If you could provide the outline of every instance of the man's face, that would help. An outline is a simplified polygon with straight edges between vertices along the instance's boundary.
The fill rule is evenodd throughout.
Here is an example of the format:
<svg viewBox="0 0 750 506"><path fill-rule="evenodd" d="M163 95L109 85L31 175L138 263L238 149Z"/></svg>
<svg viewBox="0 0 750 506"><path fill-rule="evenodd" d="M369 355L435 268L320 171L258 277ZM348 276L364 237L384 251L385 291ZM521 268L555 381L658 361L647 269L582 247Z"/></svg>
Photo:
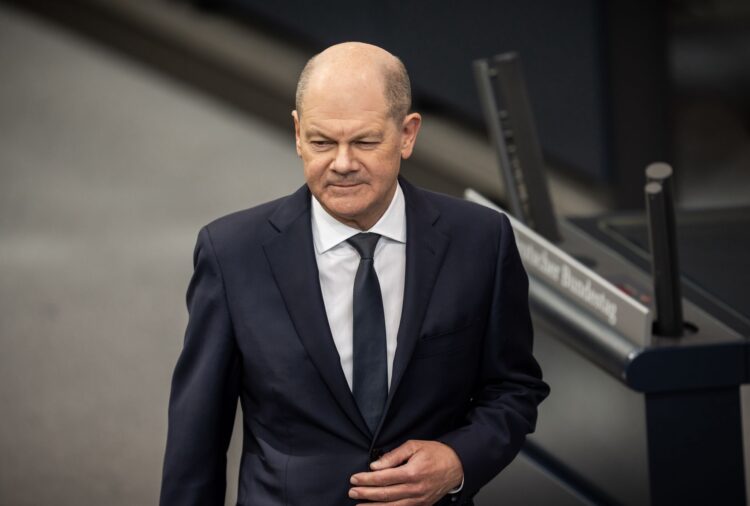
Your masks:
<svg viewBox="0 0 750 506"><path fill-rule="evenodd" d="M331 85L311 86L305 94L301 117L294 111L297 154L302 158L305 178L312 193L326 210L339 221L363 230L372 227L386 210L395 192L401 159L411 155L420 120L417 114L408 115L400 124L388 115L388 105L384 95L382 82L351 78L341 77Z"/></svg>

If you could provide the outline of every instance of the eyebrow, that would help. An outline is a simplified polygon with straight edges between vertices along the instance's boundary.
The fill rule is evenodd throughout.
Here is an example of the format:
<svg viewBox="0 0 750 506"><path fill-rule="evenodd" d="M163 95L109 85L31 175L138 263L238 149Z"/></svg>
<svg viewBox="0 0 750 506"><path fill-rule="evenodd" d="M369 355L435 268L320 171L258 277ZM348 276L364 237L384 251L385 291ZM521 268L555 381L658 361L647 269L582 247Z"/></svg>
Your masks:
<svg viewBox="0 0 750 506"><path fill-rule="evenodd" d="M380 138L383 136L381 132L375 131L367 131L360 133L352 137L354 139L360 139L369 137Z"/></svg>
<svg viewBox="0 0 750 506"><path fill-rule="evenodd" d="M318 136L323 137L327 139L330 137L324 133L316 128L313 128L306 131L305 130L305 135L309 137Z"/></svg>
<svg viewBox="0 0 750 506"><path fill-rule="evenodd" d="M363 132L357 133L348 140L357 140L369 137L380 139L384 136L381 132L372 130L368 130ZM307 137L311 137L318 136L327 139L331 139L331 137L325 133L318 129L313 127L306 131L305 134Z"/></svg>

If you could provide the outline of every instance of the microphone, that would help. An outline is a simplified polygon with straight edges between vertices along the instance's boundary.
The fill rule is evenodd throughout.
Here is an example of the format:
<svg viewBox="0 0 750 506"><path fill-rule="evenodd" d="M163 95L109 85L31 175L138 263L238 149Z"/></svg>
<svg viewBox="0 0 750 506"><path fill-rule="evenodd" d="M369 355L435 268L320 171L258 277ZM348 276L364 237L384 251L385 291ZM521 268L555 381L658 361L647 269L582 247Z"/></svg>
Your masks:
<svg viewBox="0 0 750 506"><path fill-rule="evenodd" d="M683 333L684 328L680 276L676 238L676 231L672 182L672 169L667 163L653 163L646 168L647 183L644 188L646 199L654 288L654 295L656 310L655 335L668 337L680 337Z"/></svg>

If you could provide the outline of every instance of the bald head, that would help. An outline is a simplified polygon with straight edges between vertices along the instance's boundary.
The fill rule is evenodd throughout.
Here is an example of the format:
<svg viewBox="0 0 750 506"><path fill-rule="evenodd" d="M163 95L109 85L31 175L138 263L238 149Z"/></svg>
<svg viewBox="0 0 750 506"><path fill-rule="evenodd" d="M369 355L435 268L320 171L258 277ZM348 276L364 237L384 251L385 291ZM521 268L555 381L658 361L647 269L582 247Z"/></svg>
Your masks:
<svg viewBox="0 0 750 506"><path fill-rule="evenodd" d="M388 108L388 116L398 123L402 122L411 107L411 91L409 78L406 69L400 59L383 49L373 45L356 42L348 42L332 46L310 59L305 66L298 81L296 93L296 108L298 115L302 115L305 94L312 88L342 92L348 92L340 89L343 80L350 93L356 90L358 85L371 85L377 82L382 88ZM346 76L346 81L341 77Z"/></svg>

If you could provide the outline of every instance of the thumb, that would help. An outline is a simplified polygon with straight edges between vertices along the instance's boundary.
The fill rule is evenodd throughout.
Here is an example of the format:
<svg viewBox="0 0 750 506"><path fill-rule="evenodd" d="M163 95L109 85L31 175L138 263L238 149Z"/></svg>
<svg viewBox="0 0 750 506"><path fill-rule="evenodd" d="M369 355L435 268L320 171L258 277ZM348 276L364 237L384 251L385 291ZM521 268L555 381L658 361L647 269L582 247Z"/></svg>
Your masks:
<svg viewBox="0 0 750 506"><path fill-rule="evenodd" d="M411 458L411 456L415 454L418 449L418 446L415 441L410 440L380 457L379 459L371 463L370 466L372 470L380 470L395 467L400 465Z"/></svg>

